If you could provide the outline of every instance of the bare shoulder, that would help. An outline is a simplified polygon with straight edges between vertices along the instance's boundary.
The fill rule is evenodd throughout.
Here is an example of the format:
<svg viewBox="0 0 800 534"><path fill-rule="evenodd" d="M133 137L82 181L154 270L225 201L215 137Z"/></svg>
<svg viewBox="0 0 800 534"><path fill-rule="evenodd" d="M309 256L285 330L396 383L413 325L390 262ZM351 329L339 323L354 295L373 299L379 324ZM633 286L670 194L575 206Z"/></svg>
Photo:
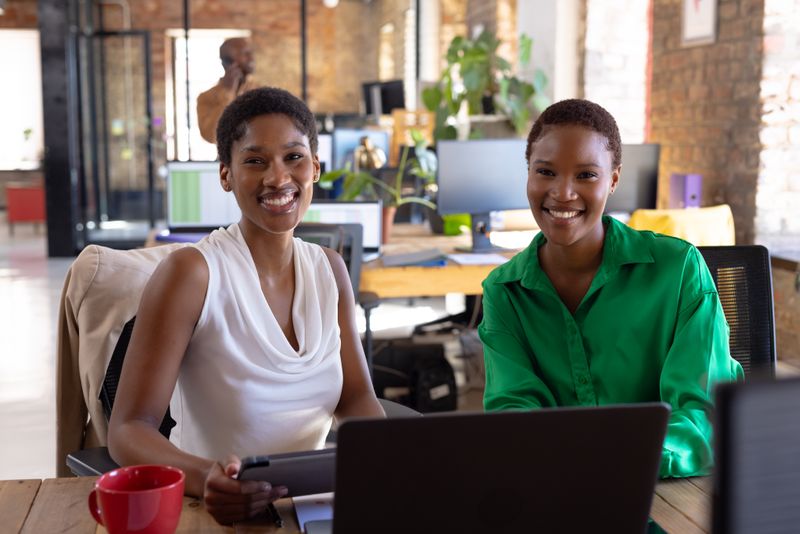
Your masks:
<svg viewBox="0 0 800 534"><path fill-rule="evenodd" d="M349 287L350 281L348 272L344 261L340 254L334 250L327 247L321 247L327 258L331 266L335 278L340 291L342 290L344 283Z"/></svg>
<svg viewBox="0 0 800 534"><path fill-rule="evenodd" d="M162 286L167 286L171 292L183 290L204 295L209 279L209 270L207 262L200 251L193 247L184 247L173 252L161 262L151 278L151 285Z"/></svg>

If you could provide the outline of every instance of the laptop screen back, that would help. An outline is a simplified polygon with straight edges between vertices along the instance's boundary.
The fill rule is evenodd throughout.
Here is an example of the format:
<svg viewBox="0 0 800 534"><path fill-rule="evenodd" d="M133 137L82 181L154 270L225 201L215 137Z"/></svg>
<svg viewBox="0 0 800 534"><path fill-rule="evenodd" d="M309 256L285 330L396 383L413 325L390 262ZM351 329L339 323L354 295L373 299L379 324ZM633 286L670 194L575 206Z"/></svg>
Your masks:
<svg viewBox="0 0 800 534"><path fill-rule="evenodd" d="M366 532L597 532L644 533L660 464L669 408L663 403L603 407L546 409L523 412L431 414L424 417L345 421L338 430L336 478L333 523L333 533Z"/></svg>
<svg viewBox="0 0 800 534"><path fill-rule="evenodd" d="M365 252L374 252L379 251L381 244L382 210L382 205L380 201L327 201L315 199L304 216L303 222L334 224L347 223L360 223L363 228L363 247Z"/></svg>

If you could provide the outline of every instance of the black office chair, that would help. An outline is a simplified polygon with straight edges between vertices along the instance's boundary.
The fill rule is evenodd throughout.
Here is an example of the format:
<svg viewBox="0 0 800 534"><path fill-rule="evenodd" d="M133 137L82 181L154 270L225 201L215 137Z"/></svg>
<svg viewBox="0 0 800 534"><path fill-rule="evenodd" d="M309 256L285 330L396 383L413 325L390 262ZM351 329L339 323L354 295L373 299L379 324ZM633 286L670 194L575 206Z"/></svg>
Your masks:
<svg viewBox="0 0 800 534"><path fill-rule="evenodd" d="M730 345L731 355L742 364L746 378L774 378L776 364L775 331L771 267L768 249L759 245L744 245L742 246L714 246L698 247L705 260L714 279L730 330Z"/></svg>
<svg viewBox="0 0 800 534"><path fill-rule="evenodd" d="M355 223L327 224L315 223L302 223L295 230L294 234L301 239L327 247L337 251L343 258L348 269L354 294L357 302L365 312L365 333L364 348L368 369L371 377L373 368L373 342L371 328L371 311L379 305L379 299L375 293L360 291L360 276L362 267L363 247L363 228L361 224Z"/></svg>

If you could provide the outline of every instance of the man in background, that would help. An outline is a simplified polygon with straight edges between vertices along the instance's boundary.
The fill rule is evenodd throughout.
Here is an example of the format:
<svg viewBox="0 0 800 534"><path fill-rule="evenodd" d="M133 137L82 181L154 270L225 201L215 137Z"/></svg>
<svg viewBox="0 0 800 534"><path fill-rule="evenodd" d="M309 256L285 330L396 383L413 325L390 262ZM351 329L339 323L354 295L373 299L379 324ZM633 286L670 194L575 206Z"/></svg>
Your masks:
<svg viewBox="0 0 800 534"><path fill-rule="evenodd" d="M226 106L242 93L259 87L250 77L254 70L254 61L251 43L246 38L232 38L224 41L219 50L221 60L225 73L215 86L199 95L197 99L197 115L201 136L210 143L216 143L216 129L218 120Z"/></svg>

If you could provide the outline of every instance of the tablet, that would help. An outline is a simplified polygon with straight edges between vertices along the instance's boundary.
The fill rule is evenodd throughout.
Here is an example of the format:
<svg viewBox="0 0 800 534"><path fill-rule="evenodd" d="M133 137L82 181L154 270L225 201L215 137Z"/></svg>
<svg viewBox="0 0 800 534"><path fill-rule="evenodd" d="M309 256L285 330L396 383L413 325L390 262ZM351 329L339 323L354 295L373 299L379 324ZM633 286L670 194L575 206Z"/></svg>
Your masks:
<svg viewBox="0 0 800 534"><path fill-rule="evenodd" d="M251 456L243 459L239 476L239 480L260 480L269 482L273 486L284 486L288 488L288 496L296 496L330 492L334 491L336 449L324 449L322 450L305 451L265 456Z"/></svg>

